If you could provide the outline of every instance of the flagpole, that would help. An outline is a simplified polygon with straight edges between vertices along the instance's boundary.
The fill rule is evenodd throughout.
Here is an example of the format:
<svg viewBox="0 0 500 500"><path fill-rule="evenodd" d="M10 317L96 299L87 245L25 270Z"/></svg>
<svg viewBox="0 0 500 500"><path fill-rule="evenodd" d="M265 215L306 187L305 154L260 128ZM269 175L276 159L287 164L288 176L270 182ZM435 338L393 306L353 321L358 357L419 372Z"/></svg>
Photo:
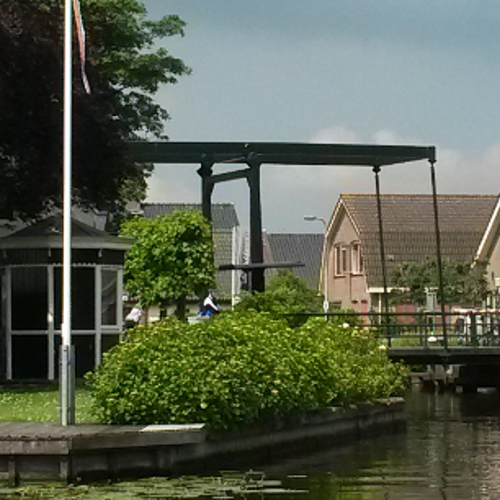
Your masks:
<svg viewBox="0 0 500 500"><path fill-rule="evenodd" d="M71 369L71 328L72 324L71 313L71 220L72 198L71 194L72 180L72 19L73 15L72 0L65 0L64 9L64 112L63 139L63 278L62 332L62 343L60 355L60 423L64 426L74 423L74 411Z"/></svg>

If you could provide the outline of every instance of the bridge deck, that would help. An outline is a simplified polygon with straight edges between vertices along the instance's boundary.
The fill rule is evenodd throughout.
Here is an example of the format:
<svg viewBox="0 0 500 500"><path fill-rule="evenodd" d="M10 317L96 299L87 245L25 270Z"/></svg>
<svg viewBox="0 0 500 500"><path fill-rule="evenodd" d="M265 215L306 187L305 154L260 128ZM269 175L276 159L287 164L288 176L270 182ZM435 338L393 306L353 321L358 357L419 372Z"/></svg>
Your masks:
<svg viewBox="0 0 500 500"><path fill-rule="evenodd" d="M388 356L395 361L404 361L411 364L500 364L500 347L484 347L454 346L446 348L439 346L431 347L391 347L388 351Z"/></svg>

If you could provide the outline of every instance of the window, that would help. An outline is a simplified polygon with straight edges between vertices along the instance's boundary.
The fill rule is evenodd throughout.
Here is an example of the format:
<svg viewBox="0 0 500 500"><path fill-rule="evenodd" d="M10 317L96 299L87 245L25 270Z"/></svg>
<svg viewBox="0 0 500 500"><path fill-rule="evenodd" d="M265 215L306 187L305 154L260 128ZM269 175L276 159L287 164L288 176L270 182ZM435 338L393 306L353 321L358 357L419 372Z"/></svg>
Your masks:
<svg viewBox="0 0 500 500"><path fill-rule="evenodd" d="M341 275L341 248L338 244L334 248L334 271L335 275Z"/></svg>
<svg viewBox="0 0 500 500"><path fill-rule="evenodd" d="M342 274L346 274L348 270L348 255L347 248L344 246L342 246L341 249L341 264Z"/></svg>
<svg viewBox="0 0 500 500"><path fill-rule="evenodd" d="M335 275L339 276L344 275L348 272L348 250L345 245L339 244L334 247L335 271Z"/></svg>
<svg viewBox="0 0 500 500"><path fill-rule="evenodd" d="M12 330L43 330L47 329L48 296L47 287L47 271L45 267L21 267L12 269Z"/></svg>
<svg viewBox="0 0 500 500"><path fill-rule="evenodd" d="M103 269L102 273L101 312L101 325L114 326L118 324L117 315L117 301L118 273L114 270Z"/></svg>
<svg viewBox="0 0 500 500"><path fill-rule="evenodd" d="M363 273L363 264L361 252L361 246L359 242L355 242L351 244L351 272L354 274L359 274Z"/></svg>
<svg viewBox="0 0 500 500"><path fill-rule="evenodd" d="M95 327L95 269L92 267L73 267L71 276L72 284L71 294L72 312L72 327L76 330L93 330ZM59 330L62 320L62 268L56 267L54 271L55 315L55 328Z"/></svg>

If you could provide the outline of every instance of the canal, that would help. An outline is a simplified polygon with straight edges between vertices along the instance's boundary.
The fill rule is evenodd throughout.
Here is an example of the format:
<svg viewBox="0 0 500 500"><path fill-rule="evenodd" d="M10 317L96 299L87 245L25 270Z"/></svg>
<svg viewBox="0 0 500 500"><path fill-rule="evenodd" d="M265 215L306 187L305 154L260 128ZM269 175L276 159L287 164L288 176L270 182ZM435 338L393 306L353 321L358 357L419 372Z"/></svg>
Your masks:
<svg viewBox="0 0 500 500"><path fill-rule="evenodd" d="M494 392L482 392L473 395L449 394L433 394L414 392L407 397L408 424L405 430L389 435L381 435L311 453L282 458L271 463L249 464L248 469L237 471L226 471L209 478L186 478L171 480L159 478L110 485L82 486L67 488L55 485L26 485L18 490L0 489L0 498L93 498L120 499L215 498L296 500L399 500L403 499L450 500L500 499L500 397Z"/></svg>
<svg viewBox="0 0 500 500"><path fill-rule="evenodd" d="M284 478L283 485L288 488L309 490L304 498L322 500L349 500L402 499L449 500L500 499L500 398L496 392L482 392L474 395L450 394L432 394L419 392L408 395L407 402L408 425L406 431L392 435L385 435L356 442L337 450L327 450L304 457L286 460L268 467L266 473Z"/></svg>

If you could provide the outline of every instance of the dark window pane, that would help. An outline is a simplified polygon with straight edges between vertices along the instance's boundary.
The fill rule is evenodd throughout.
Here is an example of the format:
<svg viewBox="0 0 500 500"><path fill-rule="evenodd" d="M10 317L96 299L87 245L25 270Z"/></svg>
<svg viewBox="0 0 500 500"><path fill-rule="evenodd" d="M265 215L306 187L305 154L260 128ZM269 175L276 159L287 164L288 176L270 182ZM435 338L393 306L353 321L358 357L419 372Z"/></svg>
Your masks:
<svg viewBox="0 0 500 500"><path fill-rule="evenodd" d="M12 352L13 374L13 379L46 379L48 375L48 358L47 354L48 344L48 340L46 335L12 335Z"/></svg>
<svg viewBox="0 0 500 500"><path fill-rule="evenodd" d="M28 267L24 268L12 268L12 330L47 330L48 297L47 284L47 269L44 267Z"/></svg>
<svg viewBox="0 0 500 500"><path fill-rule="evenodd" d="M101 299L102 309L101 325L117 325L117 272L113 270L102 270L102 295Z"/></svg>
<svg viewBox="0 0 500 500"><path fill-rule="evenodd" d="M88 372L94 369L95 349L95 335L72 335L72 348L74 349L75 357L75 374L76 378L82 378ZM54 358L55 362L54 366L55 370L55 378L59 378L59 368L60 354L61 338L59 334L54 337Z"/></svg>
<svg viewBox="0 0 500 500"><path fill-rule="evenodd" d="M78 330L82 329L87 330L95 330L95 272L94 268L73 268L72 309L73 328Z"/></svg>
<svg viewBox="0 0 500 500"><path fill-rule="evenodd" d="M72 271L72 330L95 330L95 272L94 268L73 268ZM60 330L62 319L62 268L58 267L54 271L55 323L55 328Z"/></svg>
<svg viewBox="0 0 500 500"><path fill-rule="evenodd" d="M72 342L75 347L76 367L76 377L81 378L88 372L94 369L95 343L95 335L76 335L72 337Z"/></svg>
<svg viewBox="0 0 500 500"><path fill-rule="evenodd" d="M102 336L102 352L103 354L116 345L120 342L120 335L116 334L107 334Z"/></svg>

